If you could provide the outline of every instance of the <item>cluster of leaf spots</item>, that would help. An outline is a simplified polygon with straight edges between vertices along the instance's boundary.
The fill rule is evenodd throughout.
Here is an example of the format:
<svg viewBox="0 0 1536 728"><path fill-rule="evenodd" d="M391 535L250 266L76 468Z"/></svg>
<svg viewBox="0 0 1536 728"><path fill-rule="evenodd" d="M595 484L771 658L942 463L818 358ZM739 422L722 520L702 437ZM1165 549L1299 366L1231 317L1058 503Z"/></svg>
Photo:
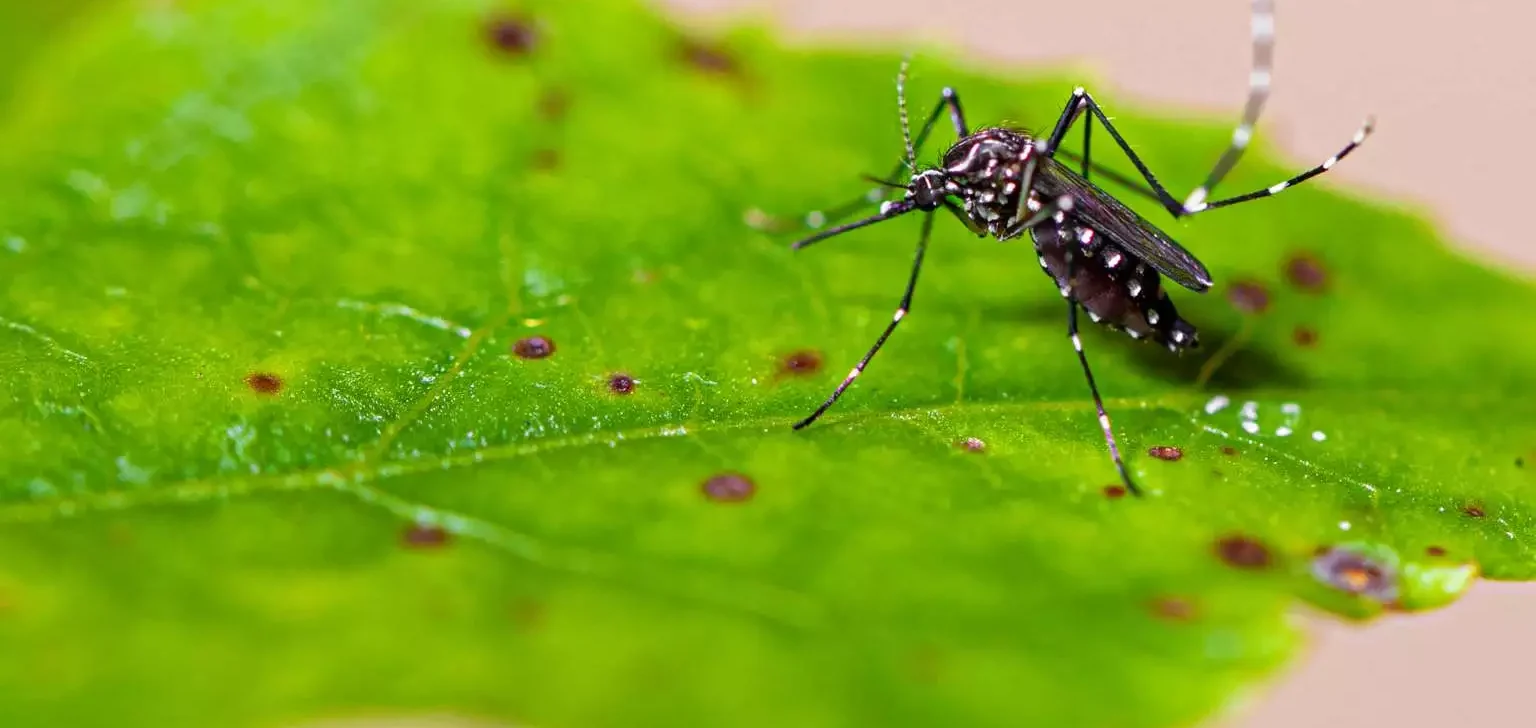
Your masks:
<svg viewBox="0 0 1536 728"><path fill-rule="evenodd" d="M0 132L0 474L0 725L265 726L307 715L446 707L530 726L1173 725L1194 721L1285 662L1297 643L1283 616L1299 598L1352 617L1446 605L1476 576L1536 576L1536 491L1526 458L1536 344L1515 337L1536 301L1531 285L1451 256L1424 223L1312 186L1168 228L1216 272L1219 295L1174 294L1212 353L1179 359L1094 328L1083 336L1144 499L1116 483L1051 287L1019 245L981 245L956 225L937 225L912 315L834 411L807 431L790 430L870 344L902 289L916 228L893 221L798 254L742 218L784 219L849 198L900 155L892 86L898 55L786 50L765 34L684 35L630 0L547 3L525 12L489 2L224 0L106 6L50 33L3 29L17 59ZM919 106L954 84L975 121L1047 119L1081 77L1006 81L919 56L910 91ZM1156 120L1099 94L1163 180L1194 185L1231 128ZM1288 173L1255 150L1228 183L1258 189ZM1215 394L1245 405L1207 407Z"/></svg>

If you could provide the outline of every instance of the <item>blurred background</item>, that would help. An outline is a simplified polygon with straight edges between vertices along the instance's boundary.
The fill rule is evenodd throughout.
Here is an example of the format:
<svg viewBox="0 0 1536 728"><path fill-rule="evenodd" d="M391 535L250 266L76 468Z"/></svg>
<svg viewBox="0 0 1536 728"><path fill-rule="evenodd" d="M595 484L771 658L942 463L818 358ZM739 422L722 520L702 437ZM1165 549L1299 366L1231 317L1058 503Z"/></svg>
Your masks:
<svg viewBox="0 0 1536 728"><path fill-rule="evenodd" d="M1504 0L1274 0L1277 18L1274 87L1255 141L1303 168L1337 151L1368 113L1377 116L1377 131L1365 147L1330 173L1332 185L1397 204L1437 223L1451 244L1473 256L1529 275L1536 267L1536 233L1531 222L1528 171L1536 166L1536 135L1528 129L1536 110L1536 45L1528 36L1536 7ZM708 29L744 22L769 23L795 44L834 43L886 47L939 46L972 65L1025 72L1042 65L1081 70L1083 82L1111 106L1128 101L1169 114L1237 118L1246 95L1249 67L1249 2L1243 0L1075 0L1069 4L1042 0L699 0L651 0L686 24ZM1298 612L1313 634L1311 654L1216 725L1222 728L1277 728L1295 726L1530 726L1524 691L1531 656L1536 650L1536 585L1481 582L1454 607L1430 614L1388 618L1363 628Z"/></svg>

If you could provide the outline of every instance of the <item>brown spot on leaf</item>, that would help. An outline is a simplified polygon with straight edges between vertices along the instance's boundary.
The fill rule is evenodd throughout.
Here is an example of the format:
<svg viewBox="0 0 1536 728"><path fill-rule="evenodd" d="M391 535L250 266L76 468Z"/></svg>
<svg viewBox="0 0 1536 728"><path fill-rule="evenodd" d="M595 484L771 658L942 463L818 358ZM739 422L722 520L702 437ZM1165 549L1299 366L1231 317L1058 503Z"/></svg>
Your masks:
<svg viewBox="0 0 1536 728"><path fill-rule="evenodd" d="M820 371L823 365L823 358L820 352L813 350L799 350L788 355L782 360L781 370L784 374L797 375L809 375Z"/></svg>
<svg viewBox="0 0 1536 728"><path fill-rule="evenodd" d="M539 40L539 32L534 22L528 17L518 15L498 14L487 20L485 26L485 36L488 43L496 50L509 56L524 56L531 52Z"/></svg>
<svg viewBox="0 0 1536 728"><path fill-rule="evenodd" d="M1326 288L1328 275L1320 260L1311 254L1302 252L1294 254L1286 260L1283 270L1286 279L1294 286L1303 291L1314 293L1320 292Z"/></svg>
<svg viewBox="0 0 1536 728"><path fill-rule="evenodd" d="M1314 577L1325 584L1345 592L1365 596L1381 602L1394 602L1397 597L1397 578L1391 567L1367 555L1346 548L1328 548L1313 559L1311 571Z"/></svg>
<svg viewBox="0 0 1536 728"><path fill-rule="evenodd" d="M547 337L540 335L535 335L520 339L512 346L512 352L521 359L541 359L551 356L555 351L555 343Z"/></svg>
<svg viewBox="0 0 1536 728"><path fill-rule="evenodd" d="M633 393L636 387L636 382L630 375L623 373L614 373L609 376L608 383L608 389L615 394L626 395Z"/></svg>
<svg viewBox="0 0 1536 728"><path fill-rule="evenodd" d="M1239 455L1239 451L1235 447L1229 446L1223 446L1219 449L1224 455L1229 456L1235 456Z"/></svg>
<svg viewBox="0 0 1536 728"><path fill-rule="evenodd" d="M1486 512L1481 504L1475 503L1470 503L1463 506L1462 510L1465 515L1474 518L1482 518L1486 516Z"/></svg>
<svg viewBox="0 0 1536 728"><path fill-rule="evenodd" d="M540 148L533 151L529 159L529 164L530 168L536 171L550 171L558 168L561 162L561 158L560 154L557 150L549 148Z"/></svg>
<svg viewBox="0 0 1536 728"><path fill-rule="evenodd" d="M1298 346L1310 348L1316 344L1318 337L1317 332L1313 329L1303 326L1297 326L1293 331L1293 340Z"/></svg>
<svg viewBox="0 0 1536 728"><path fill-rule="evenodd" d="M525 597L514 600L509 610L509 615L515 626L520 629L526 631L538 628L543 623L545 610L543 603L535 599Z"/></svg>
<svg viewBox="0 0 1536 728"><path fill-rule="evenodd" d="M1271 564L1271 555L1268 547L1256 539L1240 534L1229 534L1217 540L1215 547L1216 554L1227 564L1234 567L1246 569L1263 569Z"/></svg>
<svg viewBox="0 0 1536 728"><path fill-rule="evenodd" d="M1182 597L1164 596L1152 600L1149 605L1150 610L1155 617L1170 621L1186 622L1193 620L1197 615L1197 611L1192 602Z"/></svg>
<svg viewBox="0 0 1536 728"><path fill-rule="evenodd" d="M683 62L704 72L726 76L733 76L740 73L740 68L736 59L724 49L716 45L691 38L684 38L679 42L678 53Z"/></svg>
<svg viewBox="0 0 1536 728"><path fill-rule="evenodd" d="M715 502L734 503L748 501L755 495L755 484L747 477L738 473L729 472L715 475L706 480L702 485L701 490L705 497Z"/></svg>
<svg viewBox="0 0 1536 728"><path fill-rule="evenodd" d="M1106 498L1113 499L1118 499L1124 497L1127 493L1126 489L1123 485L1113 484L1104 486L1103 493Z"/></svg>
<svg viewBox="0 0 1536 728"><path fill-rule="evenodd" d="M1432 545L1426 548L1426 555L1433 557L1441 557L1445 556L1447 552L1445 548L1437 545Z"/></svg>
<svg viewBox="0 0 1536 728"><path fill-rule="evenodd" d="M536 109L542 118L552 121L559 121L565 119L570 107L570 95L565 91L558 89L546 89L540 95L536 104Z"/></svg>
<svg viewBox="0 0 1536 728"><path fill-rule="evenodd" d="M1270 301L1268 291L1262 284L1252 280L1241 280L1233 283L1227 290L1227 299L1240 311L1251 314L1257 314L1262 313L1268 309Z"/></svg>
<svg viewBox="0 0 1536 728"><path fill-rule="evenodd" d="M408 548L425 549L440 548L447 545L450 539L450 535L445 529L438 525L425 523L414 523L406 528L402 534L402 544Z"/></svg>
<svg viewBox="0 0 1536 728"><path fill-rule="evenodd" d="M1171 462L1181 460L1184 454L1181 448L1174 446L1159 445L1149 448L1148 454L1159 459Z"/></svg>
<svg viewBox="0 0 1536 728"><path fill-rule="evenodd" d="M276 395L281 391L284 385L283 381L278 375L268 372L255 372L246 376L244 381L253 392L264 395Z"/></svg>
<svg viewBox="0 0 1536 728"><path fill-rule="evenodd" d="M986 451L986 443L979 438L973 437L968 437L959 442L958 446L965 451L975 453L982 453Z"/></svg>

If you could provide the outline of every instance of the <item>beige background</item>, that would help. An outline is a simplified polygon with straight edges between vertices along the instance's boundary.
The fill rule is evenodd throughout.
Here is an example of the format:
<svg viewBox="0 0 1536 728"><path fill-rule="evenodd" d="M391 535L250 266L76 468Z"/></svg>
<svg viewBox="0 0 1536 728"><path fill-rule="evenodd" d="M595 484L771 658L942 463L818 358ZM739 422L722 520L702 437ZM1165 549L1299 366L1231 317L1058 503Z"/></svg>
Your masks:
<svg viewBox="0 0 1536 728"><path fill-rule="evenodd" d="M1536 201L1530 181L1536 170L1536 9L1522 0L1278 0L1275 86L1257 135L1301 164L1313 164L1329 155L1352 134L1365 113L1376 113L1379 129L1368 145L1332 172L1334 183L1374 192L1435 216L1459 246L1526 271L1536 270ZM1119 98L1236 116L1244 99L1248 73L1248 1L1231 0L654 0L687 22L707 26L755 17L780 24L795 42L855 42L901 48L916 40L942 42L978 63L999 59L1017 65L1054 61L1083 65L1110 82ZM1536 726L1528 683L1536 662L1536 586L1482 582L1450 610L1387 619L1363 628L1312 617L1313 651L1287 674L1216 721L1223 728L1327 728L1335 726Z"/></svg>

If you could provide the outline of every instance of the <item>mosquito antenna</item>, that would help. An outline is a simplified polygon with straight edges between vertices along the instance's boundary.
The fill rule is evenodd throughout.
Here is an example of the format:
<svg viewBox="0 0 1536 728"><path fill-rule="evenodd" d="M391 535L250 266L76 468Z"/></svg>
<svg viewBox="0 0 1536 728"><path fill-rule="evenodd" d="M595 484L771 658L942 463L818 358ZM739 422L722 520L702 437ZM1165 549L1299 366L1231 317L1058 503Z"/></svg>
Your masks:
<svg viewBox="0 0 1536 728"><path fill-rule="evenodd" d="M1186 214L1202 209L1210 191L1235 165L1251 139L1254 128L1269 94L1272 78L1275 22L1273 0L1252 0L1251 9L1252 60L1248 96L1241 121L1233 132L1230 144L1214 166L1204 182L1189 195L1184 204Z"/></svg>
<svg viewBox="0 0 1536 728"><path fill-rule="evenodd" d="M907 166L912 173L916 173L915 149L911 133L905 91L911 57L910 53L903 57L897 80L897 90L899 114L905 149Z"/></svg>

